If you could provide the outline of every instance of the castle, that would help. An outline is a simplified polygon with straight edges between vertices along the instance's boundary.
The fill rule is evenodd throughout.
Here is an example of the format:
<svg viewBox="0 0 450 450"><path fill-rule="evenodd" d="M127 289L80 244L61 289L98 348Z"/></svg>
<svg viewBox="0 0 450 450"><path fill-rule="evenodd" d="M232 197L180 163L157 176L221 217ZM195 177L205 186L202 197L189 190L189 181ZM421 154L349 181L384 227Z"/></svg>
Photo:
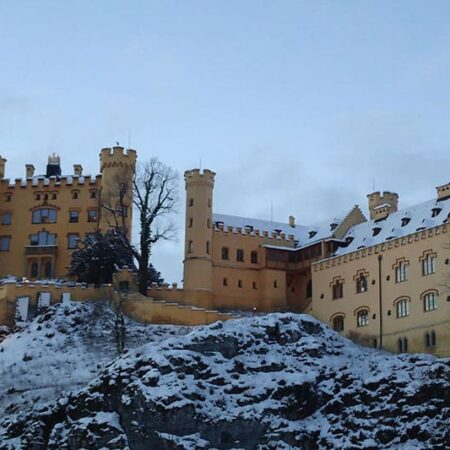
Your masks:
<svg viewBox="0 0 450 450"><path fill-rule="evenodd" d="M337 331L367 345L395 352L427 352L441 356L450 356L450 183L437 187L435 199L399 211L397 194L390 192L368 194L369 221L357 205L341 216L310 226L298 224L292 215L283 223L214 213L213 198L215 172L196 169L185 172L186 203L184 273L184 286L150 286L146 297L131 299L127 310L132 317L147 322L196 324L228 319L227 311L245 310L255 312L291 311L308 313L328 324ZM0 277L10 274L32 280L65 277L72 253L79 239L88 237L97 230L104 232L118 220L122 221L130 237L132 216L132 184L136 163L136 151L117 146L100 151L100 176L83 176L81 165L74 165L73 175L62 175L60 158L53 154L49 159L45 175L35 175L33 165L26 165L26 179L5 180L5 159L0 158ZM43 290L32 284L7 284L0 286L0 324L9 323L19 300L26 298L37 306ZM113 287L102 287L103 291L65 286L64 294L73 294L78 300L107 298L113 294ZM55 297L62 296L57 286L45 288ZM126 270L118 274L127 280L130 273Z"/></svg>
<svg viewBox="0 0 450 450"><path fill-rule="evenodd" d="M283 223L213 213L214 171L196 169L185 172L186 209L184 272L184 296L193 302L210 308L243 309L254 311L288 310L308 313L328 324L336 330L368 345L396 352L429 352L441 356L450 355L450 183L437 187L436 197L424 203L398 211L398 194L389 192L368 194L370 220L366 219L359 207L355 206L342 216L310 226L297 224L293 216Z"/></svg>
<svg viewBox="0 0 450 450"><path fill-rule="evenodd" d="M71 259L71 254L76 247L78 240L93 236L97 230L105 232L119 216L130 237L132 216L132 184L136 163L136 151L118 146L102 149L100 153L100 174L95 176L84 175L81 164L74 165L72 174L62 174L60 157L55 154L49 157L45 173L36 175L33 164L26 164L26 178L11 180L5 178L6 159L0 156L0 277L10 274L32 280L46 278L61 278L66 276Z"/></svg>

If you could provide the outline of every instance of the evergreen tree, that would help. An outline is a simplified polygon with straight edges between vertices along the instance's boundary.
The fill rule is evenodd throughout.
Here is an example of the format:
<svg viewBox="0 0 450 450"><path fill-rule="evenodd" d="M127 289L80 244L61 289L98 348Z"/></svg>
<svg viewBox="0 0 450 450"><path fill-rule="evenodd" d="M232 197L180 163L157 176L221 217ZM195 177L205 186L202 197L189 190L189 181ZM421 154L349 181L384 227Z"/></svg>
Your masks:
<svg viewBox="0 0 450 450"><path fill-rule="evenodd" d="M104 283L111 283L113 273L119 268L126 265L130 267L134 268L132 253L126 248L122 244L120 236L113 230L104 234L97 232L93 238L87 238L79 242L79 248L73 252L71 264L69 270L69 275L74 277L80 282L93 283L97 285Z"/></svg>

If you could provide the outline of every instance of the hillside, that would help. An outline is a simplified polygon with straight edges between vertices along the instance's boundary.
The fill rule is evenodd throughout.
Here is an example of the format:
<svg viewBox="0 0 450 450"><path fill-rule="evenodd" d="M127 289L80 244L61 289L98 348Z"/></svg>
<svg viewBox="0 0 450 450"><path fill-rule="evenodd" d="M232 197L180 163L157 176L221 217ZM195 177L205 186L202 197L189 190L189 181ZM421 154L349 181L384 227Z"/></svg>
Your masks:
<svg viewBox="0 0 450 450"><path fill-rule="evenodd" d="M189 334L142 346L108 364L89 385L75 394L63 395L58 400L40 409L5 418L0 426L1 449L21 448L48 449L192 449L318 449L431 449L450 448L450 361L415 355L398 356L362 348L341 337L308 315L272 314L262 317L241 319L197 328Z"/></svg>
<svg viewBox="0 0 450 450"><path fill-rule="evenodd" d="M83 302L77 303L73 302L66 305L55 305L39 316L34 321L26 323L17 331L0 344L0 418L7 412L12 413L56 399L62 392L80 388L88 383L104 365L117 356L117 348L114 336L114 316L106 305ZM186 327L143 325L130 320L126 320L127 335L126 344L129 349L150 342L157 342L175 334L183 334L191 330Z"/></svg>

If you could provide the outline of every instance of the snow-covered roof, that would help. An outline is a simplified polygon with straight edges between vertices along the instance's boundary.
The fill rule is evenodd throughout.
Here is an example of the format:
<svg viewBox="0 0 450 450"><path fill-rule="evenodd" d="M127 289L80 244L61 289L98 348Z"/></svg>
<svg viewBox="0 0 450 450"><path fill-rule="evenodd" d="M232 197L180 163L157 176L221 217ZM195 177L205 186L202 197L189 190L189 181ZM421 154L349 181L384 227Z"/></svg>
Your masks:
<svg viewBox="0 0 450 450"><path fill-rule="evenodd" d="M256 219L230 215L220 214L213 214L213 220L214 224L223 223L225 230L229 227L238 228L242 228L242 232L251 234L252 230L268 231L270 236L272 232L279 234L285 233L286 237L293 235L296 242L296 247L298 248L310 245L323 239L329 238L333 236L333 230L341 223L343 219L335 218L331 220L321 222L312 226L299 225L291 226L287 223L279 222L275 222L268 220ZM247 231L245 227L251 227L251 231Z"/></svg>
<svg viewBox="0 0 450 450"><path fill-rule="evenodd" d="M337 249L334 255L338 256L381 243L440 225L449 221L450 207L450 196L449 198L440 200L435 199L392 213L383 220L371 220L351 227L344 237L344 240L350 241L348 245Z"/></svg>

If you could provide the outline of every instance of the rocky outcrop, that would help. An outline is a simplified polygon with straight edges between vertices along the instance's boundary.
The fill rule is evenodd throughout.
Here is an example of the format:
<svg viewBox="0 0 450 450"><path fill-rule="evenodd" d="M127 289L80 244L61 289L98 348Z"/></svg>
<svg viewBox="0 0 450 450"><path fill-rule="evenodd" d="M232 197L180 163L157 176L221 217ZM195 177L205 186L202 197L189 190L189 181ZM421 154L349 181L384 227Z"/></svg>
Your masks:
<svg viewBox="0 0 450 450"><path fill-rule="evenodd" d="M0 448L66 449L95 448L150 450L155 449L304 449L445 449L450 447L450 360L439 360L428 356L406 355L397 356L360 347L341 337L309 316L289 314L273 314L262 317L241 319L198 328L186 336L171 338L161 343L145 345L111 362L89 386L75 394L65 396L38 411L25 412L3 420L0 430L2 441Z"/></svg>

